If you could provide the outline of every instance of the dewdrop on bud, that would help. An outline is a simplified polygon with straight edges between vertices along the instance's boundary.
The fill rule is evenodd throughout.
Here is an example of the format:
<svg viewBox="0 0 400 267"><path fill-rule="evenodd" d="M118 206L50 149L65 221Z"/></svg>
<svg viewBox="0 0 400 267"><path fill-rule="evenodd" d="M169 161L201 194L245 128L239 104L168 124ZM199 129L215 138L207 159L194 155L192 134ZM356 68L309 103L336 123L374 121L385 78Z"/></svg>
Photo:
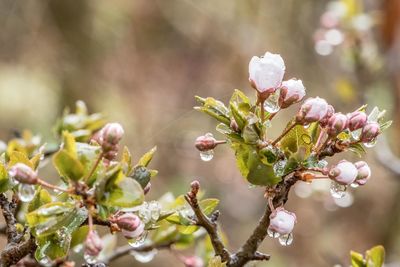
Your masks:
<svg viewBox="0 0 400 267"><path fill-rule="evenodd" d="M282 83L281 94L281 103L280 105L282 109L285 108L289 107L291 105L300 101L304 98L305 94L305 88L301 80L293 79L289 79L291 80L285 81Z"/></svg>
<svg viewBox="0 0 400 267"><path fill-rule="evenodd" d="M323 99L318 97L314 98L308 98L302 105L296 117L297 122L299 123L306 124L322 120L327 114L328 110L328 106L327 102Z"/></svg>
<svg viewBox="0 0 400 267"><path fill-rule="evenodd" d="M355 111L347 115L348 119L348 127L350 131L354 131L363 128L367 122L367 115L363 112L359 111Z"/></svg>
<svg viewBox="0 0 400 267"><path fill-rule="evenodd" d="M355 183L357 183L359 185L364 185L370 179L371 175L371 170L367 163L364 161L359 161L355 163L354 164L358 171L358 174Z"/></svg>
<svg viewBox="0 0 400 267"><path fill-rule="evenodd" d="M124 131L122 126L118 123L108 123L102 128L101 132L101 136L102 142L104 142L110 145L115 145L119 143L119 142L122 138L124 134Z"/></svg>
<svg viewBox="0 0 400 267"><path fill-rule="evenodd" d="M334 136L338 135L338 134L346 129L348 124L348 120L347 116L341 113L335 113L329 118L327 126L328 127L327 131L329 135L333 137Z"/></svg>
<svg viewBox="0 0 400 267"><path fill-rule="evenodd" d="M182 261L185 267L202 267L204 266L204 262L203 261L200 257L194 256L191 256L187 257L182 257Z"/></svg>
<svg viewBox="0 0 400 267"><path fill-rule="evenodd" d="M344 160L343 160L338 163L338 164L334 166L330 169L328 174L329 178L335 181L340 184L344 185L348 185L352 184L355 180L358 174L358 170L354 164L348 161Z"/></svg>
<svg viewBox="0 0 400 267"><path fill-rule="evenodd" d="M360 141L361 141L368 147L372 147L375 143L376 139L380 132L380 127L378 123L374 122L369 122L363 127L362 132L360 137Z"/></svg>
<svg viewBox="0 0 400 267"><path fill-rule="evenodd" d="M293 230L294 226L296 222L296 218L295 214L286 210L282 207L279 207L272 212L270 216L270 224L268 228L269 233L278 233L280 237L281 236L287 235L291 233Z"/></svg>
<svg viewBox="0 0 400 267"><path fill-rule="evenodd" d="M35 171L30 167L22 163L18 163L11 167L9 171L9 175L17 181L24 184L28 184L32 185L37 183L38 179L38 175L36 171Z"/></svg>
<svg viewBox="0 0 400 267"><path fill-rule="evenodd" d="M285 71L285 66L284 62L282 58L279 54L274 54L266 52L264 56L260 57L254 56L251 60L249 64L249 80L253 88L255 88L262 96L265 100L272 93L281 85L282 81Z"/></svg>
<svg viewBox="0 0 400 267"><path fill-rule="evenodd" d="M97 257L103 248L102 240L101 239L96 231L89 231L89 232L86 238L85 245L85 260L89 262L87 263L95 262Z"/></svg>

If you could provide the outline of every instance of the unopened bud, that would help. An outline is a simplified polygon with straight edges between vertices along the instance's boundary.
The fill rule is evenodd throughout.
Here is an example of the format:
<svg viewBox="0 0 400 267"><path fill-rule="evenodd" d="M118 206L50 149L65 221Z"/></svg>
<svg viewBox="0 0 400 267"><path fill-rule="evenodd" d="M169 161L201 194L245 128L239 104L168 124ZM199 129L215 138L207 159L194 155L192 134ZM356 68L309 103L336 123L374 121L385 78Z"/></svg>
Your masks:
<svg viewBox="0 0 400 267"><path fill-rule="evenodd" d="M363 127L360 139L362 142L366 143L374 141L379 134L380 132L380 127L378 123L374 122L369 122Z"/></svg>
<svg viewBox="0 0 400 267"><path fill-rule="evenodd" d="M300 123L305 124L314 122L322 120L327 114L328 110L328 106L327 102L323 99L318 97L314 98L308 98L303 104L300 108L300 109L296 117L297 122Z"/></svg>
<svg viewBox="0 0 400 267"><path fill-rule="evenodd" d="M124 134L124 131L122 126L118 123L108 123L102 128L101 132L102 136L101 137L102 141L111 145L115 145L119 143L119 142L122 138Z"/></svg>
<svg viewBox="0 0 400 267"><path fill-rule="evenodd" d="M328 175L329 177L330 178L334 180L340 184L347 185L349 185L355 181L358 174L358 170L354 164L348 161L344 160L343 160L338 163L338 164L330 168Z"/></svg>
<svg viewBox="0 0 400 267"><path fill-rule="evenodd" d="M291 105L300 101L304 98L305 94L305 88L301 80L293 79L289 79L291 80L285 81L282 83L280 105L282 109L285 108L289 107Z"/></svg>
<svg viewBox="0 0 400 267"><path fill-rule="evenodd" d="M89 231L89 232L86 238L85 245L85 254L87 254L91 256L98 256L98 255L101 251L103 248L102 240L101 239L96 231Z"/></svg>
<svg viewBox="0 0 400 267"><path fill-rule="evenodd" d="M335 111L332 105L328 105L327 113L326 113L325 117L320 120L320 123L321 127L325 127L328 123L329 119L333 116L334 113L335 115Z"/></svg>
<svg viewBox="0 0 400 267"><path fill-rule="evenodd" d="M358 171L358 174L356 179L356 183L360 185L364 185L370 179L371 175L371 170L367 163L364 161L359 161L355 163L354 164Z"/></svg>
<svg viewBox="0 0 400 267"><path fill-rule="evenodd" d="M191 186L192 192L195 194L197 194L200 188L200 185L199 181L196 180L192 182L190 186Z"/></svg>
<svg viewBox="0 0 400 267"><path fill-rule="evenodd" d="M359 111L355 111L347 115L348 117L348 126L351 132L352 131L353 131L363 128L367 122L367 115L363 112Z"/></svg>
<svg viewBox="0 0 400 267"><path fill-rule="evenodd" d="M296 215L293 213L286 210L282 207L279 207L272 212L270 216L270 221L269 230L276 232L282 235L284 235L288 234L292 232L295 224L296 222Z"/></svg>
<svg viewBox="0 0 400 267"><path fill-rule="evenodd" d="M196 139L195 143L195 147L200 151L207 151L215 148L218 144L217 145L217 140L211 135L205 134L207 135L200 136Z"/></svg>
<svg viewBox="0 0 400 267"><path fill-rule="evenodd" d="M115 222L121 230L131 231L135 231L140 225L142 223L139 217L136 215L132 213L126 213L116 218Z"/></svg>
<svg viewBox="0 0 400 267"><path fill-rule="evenodd" d="M194 256L191 256L187 257L183 257L182 261L185 266L186 267L204 267L204 263L202 259L200 257Z"/></svg>
<svg viewBox="0 0 400 267"><path fill-rule="evenodd" d="M234 121L236 120L232 118L230 124L230 128L236 132L239 132L240 130L240 129L236 121Z"/></svg>
<svg viewBox="0 0 400 267"><path fill-rule="evenodd" d="M328 123L327 127L328 127L327 131L330 136L335 136L346 129L348 124L348 120L347 116L341 113L334 113L330 118L328 121Z"/></svg>
<svg viewBox="0 0 400 267"><path fill-rule="evenodd" d="M14 165L13 165L9 171L9 175L19 182L21 183L28 184L36 184L38 180L38 175L36 171L35 171L30 167L22 163L18 163Z"/></svg>
<svg viewBox="0 0 400 267"><path fill-rule="evenodd" d="M129 225L131 226L135 226L135 229L133 230L129 230L122 228L122 234L123 234L125 238L130 239L136 238L140 236L144 231L145 225L140 219L140 218L133 214L131 214L137 217L134 222L133 222L132 218L126 219L126 218L124 219L133 225ZM130 228L133 229L133 228L134 227ZM135 225L132 224L134 223Z"/></svg>

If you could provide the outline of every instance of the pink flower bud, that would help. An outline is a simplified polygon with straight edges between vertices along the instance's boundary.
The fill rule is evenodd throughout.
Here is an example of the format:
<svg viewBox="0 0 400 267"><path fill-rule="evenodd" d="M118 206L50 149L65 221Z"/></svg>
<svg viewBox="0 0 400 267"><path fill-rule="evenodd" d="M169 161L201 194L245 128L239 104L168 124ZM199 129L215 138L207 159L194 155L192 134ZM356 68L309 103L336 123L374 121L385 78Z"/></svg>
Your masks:
<svg viewBox="0 0 400 267"><path fill-rule="evenodd" d="M216 139L210 135L206 135L200 136L196 139L195 143L195 147L200 151L207 151L215 148L217 145Z"/></svg>
<svg viewBox="0 0 400 267"><path fill-rule="evenodd" d="M139 217L136 215L132 213L125 213L117 218L115 221L115 222L121 230L131 231L135 231L140 225L142 223Z"/></svg>
<svg viewBox="0 0 400 267"><path fill-rule="evenodd" d="M341 184L345 185L349 185L354 182L358 174L358 170L354 164L348 161L344 160L341 160L337 165L332 167L329 171L328 176L332 179Z"/></svg>
<svg viewBox="0 0 400 267"><path fill-rule="evenodd" d="M38 173L28 166L22 163L18 163L14 165L13 165L9 171L9 175L19 182L26 184L36 184L38 180Z"/></svg>
<svg viewBox="0 0 400 267"><path fill-rule="evenodd" d="M369 180L371 176L371 172L370 168L366 162L364 161L359 161L355 163L354 164L358 171L358 174L356 179L356 183L360 185L362 185L366 184L367 180Z"/></svg>
<svg viewBox="0 0 400 267"><path fill-rule="evenodd" d="M103 247L102 241L97 232L95 231L89 231L89 232L86 238L85 245L85 254L87 254L91 256L98 256L98 255L101 251Z"/></svg>
<svg viewBox="0 0 400 267"><path fill-rule="evenodd" d="M378 123L374 122L369 122L363 127L360 139L362 142L366 143L374 141L377 136L379 135L380 131L380 127Z"/></svg>
<svg viewBox="0 0 400 267"><path fill-rule="evenodd" d="M283 60L281 56L277 54L266 52L264 56L260 57L254 56L251 60L249 64L249 78L250 82L255 89L259 92L264 94L268 94L272 93L281 85L282 81L285 71L285 65Z"/></svg>
<svg viewBox="0 0 400 267"><path fill-rule="evenodd" d="M272 212L270 216L270 222L269 229L274 232L276 232L282 235L288 234L292 232L295 224L296 222L296 218L295 214L286 210L282 207L279 207Z"/></svg>
<svg viewBox="0 0 400 267"><path fill-rule="evenodd" d="M320 120L320 123L321 127L325 127L328 123L329 119L332 117L335 112L335 111L332 105L328 105L327 113L326 114L324 118Z"/></svg>
<svg viewBox="0 0 400 267"><path fill-rule="evenodd" d="M102 128L101 133L101 138L102 142L108 143L110 145L115 145L119 143L119 142L122 138L124 134L124 131L122 126L118 123L108 123Z"/></svg>
<svg viewBox="0 0 400 267"><path fill-rule="evenodd" d="M302 100L304 98L305 94L305 88L301 80L293 79L289 79L291 80L285 81L282 83L281 96L281 108L286 108L293 104L298 102Z"/></svg>
<svg viewBox="0 0 400 267"><path fill-rule="evenodd" d="M136 238L140 236L144 231L145 225L140 219L140 218L135 215L133 215L137 217L137 219L135 219L134 225L132 219L130 219L132 224L132 225L130 226L135 226L134 230L129 230L121 228L122 230L122 234L123 234L125 238L130 239ZM133 227L130 228L133 229Z"/></svg>
<svg viewBox="0 0 400 267"><path fill-rule="evenodd" d="M196 256L192 256L188 257L183 257L182 260L185 267L204 267L204 263L202 259Z"/></svg>
<svg viewBox="0 0 400 267"><path fill-rule="evenodd" d="M310 123L322 120L327 114L328 112L328 106L327 102L323 99L318 97L314 98L308 98L302 105L296 117L297 122L300 123Z"/></svg>
<svg viewBox="0 0 400 267"><path fill-rule="evenodd" d="M334 113L330 118L328 121L328 134L331 136L335 136L347 128L348 123L348 119L347 116L341 113Z"/></svg>
<svg viewBox="0 0 400 267"><path fill-rule="evenodd" d="M347 115L348 117L348 126L350 130L351 131L355 131L355 130L363 128L367 122L367 115L363 112L359 111L355 111Z"/></svg>

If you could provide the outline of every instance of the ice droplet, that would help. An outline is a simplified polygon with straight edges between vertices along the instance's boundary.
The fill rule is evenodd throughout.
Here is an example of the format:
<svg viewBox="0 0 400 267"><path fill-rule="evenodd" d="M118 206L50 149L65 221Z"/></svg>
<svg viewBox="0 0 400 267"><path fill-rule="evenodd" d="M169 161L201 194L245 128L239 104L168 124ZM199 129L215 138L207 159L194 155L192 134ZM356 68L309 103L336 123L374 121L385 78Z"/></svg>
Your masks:
<svg viewBox="0 0 400 267"><path fill-rule="evenodd" d="M363 143L365 147L370 148L374 147L376 145L377 141L376 137L375 140L374 138L371 142Z"/></svg>
<svg viewBox="0 0 400 267"><path fill-rule="evenodd" d="M274 231L269 228L268 227L267 233L269 237L274 238L279 238L280 236L280 234L279 233Z"/></svg>
<svg viewBox="0 0 400 267"><path fill-rule="evenodd" d="M293 235L292 233L288 233L290 234L283 235L279 237L279 243L283 246L287 246L292 244L293 240Z"/></svg>
<svg viewBox="0 0 400 267"><path fill-rule="evenodd" d="M341 198L345 196L346 190L347 189L346 185L343 185L333 181L331 183L330 190L331 196L336 199Z"/></svg>
<svg viewBox="0 0 400 267"><path fill-rule="evenodd" d="M335 204L340 207L344 208L349 207L353 204L354 200L354 199L351 193L347 192L345 192L344 197L343 197L339 199L334 199Z"/></svg>
<svg viewBox="0 0 400 267"><path fill-rule="evenodd" d="M39 260L39 262L42 266L47 267L52 266L52 261L49 257L45 256Z"/></svg>
<svg viewBox="0 0 400 267"><path fill-rule="evenodd" d="M89 264L93 264L97 262L97 257L95 256L90 255L86 253L85 252L84 257L85 261Z"/></svg>
<svg viewBox="0 0 400 267"><path fill-rule="evenodd" d="M356 130L351 132L351 135L353 139L358 140L359 140L360 137L362 132L362 129L358 129Z"/></svg>
<svg viewBox="0 0 400 267"><path fill-rule="evenodd" d="M355 182L353 182L350 186L353 188L358 188L359 186L359 184Z"/></svg>
<svg viewBox="0 0 400 267"><path fill-rule="evenodd" d="M206 162L212 160L214 155L214 150L212 149L204 151L202 151L200 152L200 156L201 160Z"/></svg>
<svg viewBox="0 0 400 267"><path fill-rule="evenodd" d="M157 249L153 249L149 251L142 251L140 252L132 250L130 254L139 262L143 263L147 263L153 260L157 253L158 252Z"/></svg>
<svg viewBox="0 0 400 267"><path fill-rule="evenodd" d="M135 248L139 247L145 243L148 233L148 232L146 229L143 233L136 238L132 239L129 239L128 242L129 245Z"/></svg>
<svg viewBox="0 0 400 267"><path fill-rule="evenodd" d="M280 89L277 89L274 93L270 95L264 103L264 108L267 112L271 113L275 113L279 111L280 109L279 103L280 93Z"/></svg>
<svg viewBox="0 0 400 267"><path fill-rule="evenodd" d="M287 160L285 159L277 161L273 166L273 169L276 176L282 176L284 174L284 170L287 162Z"/></svg>
<svg viewBox="0 0 400 267"><path fill-rule="evenodd" d="M34 198L35 192L35 187L34 185L26 184L20 184L18 187L18 193L19 199L23 202L29 202Z"/></svg>
<svg viewBox="0 0 400 267"><path fill-rule="evenodd" d="M156 201L151 201L149 204L149 209L151 214L151 218L152 222L156 222L159 218L160 216L161 208L160 204Z"/></svg>
<svg viewBox="0 0 400 267"><path fill-rule="evenodd" d="M320 160L319 162L318 160L317 167L322 169L328 166L328 162L325 160Z"/></svg>

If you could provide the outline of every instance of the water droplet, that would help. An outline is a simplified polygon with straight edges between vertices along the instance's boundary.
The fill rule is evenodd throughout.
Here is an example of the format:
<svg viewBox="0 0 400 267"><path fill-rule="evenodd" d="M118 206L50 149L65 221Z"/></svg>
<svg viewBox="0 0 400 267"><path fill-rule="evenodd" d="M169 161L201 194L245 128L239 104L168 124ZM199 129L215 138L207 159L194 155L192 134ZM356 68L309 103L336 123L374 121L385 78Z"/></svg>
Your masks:
<svg viewBox="0 0 400 267"><path fill-rule="evenodd" d="M207 137L213 137L215 136L211 133L209 132L204 135Z"/></svg>
<svg viewBox="0 0 400 267"><path fill-rule="evenodd" d="M318 160L317 166L318 168L322 168L322 169L328 166L328 162L325 160L320 160L319 162Z"/></svg>
<svg viewBox="0 0 400 267"><path fill-rule="evenodd" d="M365 147L370 148L374 147L375 146L377 142L377 138L373 139L372 141L367 143L363 143Z"/></svg>
<svg viewBox="0 0 400 267"><path fill-rule="evenodd" d="M19 199L23 202L29 202L34 198L35 192L35 187L34 185L24 184L20 184L18 187L18 193Z"/></svg>
<svg viewBox="0 0 400 267"><path fill-rule="evenodd" d="M310 126L310 124L304 124L303 127L304 129L308 129Z"/></svg>
<svg viewBox="0 0 400 267"><path fill-rule="evenodd" d="M83 249L84 248L83 244L78 244L80 245L77 245L73 247L73 251L76 253L80 253Z"/></svg>
<svg viewBox="0 0 400 267"><path fill-rule="evenodd" d="M151 218L152 222L156 222L159 218L160 216L161 208L160 204L156 201L151 201L149 204L149 209L151 214Z"/></svg>
<svg viewBox="0 0 400 267"><path fill-rule="evenodd" d="M49 257L45 256L39 260L39 264L40 262L41 266L48 267L54 265L51 263L53 263L52 261Z"/></svg>
<svg viewBox="0 0 400 267"><path fill-rule="evenodd" d="M272 124L270 120L266 120L264 124L265 128L271 128L272 126Z"/></svg>
<svg viewBox="0 0 400 267"><path fill-rule="evenodd" d="M282 176L284 173L285 168L287 161L286 159L285 159L277 161L273 166L273 169L276 176Z"/></svg>
<svg viewBox="0 0 400 267"><path fill-rule="evenodd" d="M158 252L157 249L153 249L149 251L142 251L140 252L132 250L130 254L139 262L143 263L147 263L154 259L154 258Z"/></svg>
<svg viewBox="0 0 400 267"><path fill-rule="evenodd" d="M144 232L136 238L132 239L129 239L128 242L129 245L135 248L139 247L145 243L148 233L148 231L144 230L146 231L142 231Z"/></svg>
<svg viewBox="0 0 400 267"><path fill-rule="evenodd" d="M312 186L309 185L308 182L304 182L300 181L301 182L296 183L294 187L295 194L299 197L302 198L307 198L311 196L313 192Z"/></svg>
<svg viewBox="0 0 400 267"><path fill-rule="evenodd" d="M355 182L350 185L352 188L358 188L359 186L359 184Z"/></svg>
<svg viewBox="0 0 400 267"><path fill-rule="evenodd" d="M268 228L267 233L269 237L274 238L279 238L280 236L280 234L279 233L272 230Z"/></svg>
<svg viewBox="0 0 400 267"><path fill-rule="evenodd" d="M362 132L362 129L358 129L356 130L351 132L351 135L353 139L358 140L359 140L360 137Z"/></svg>
<svg viewBox="0 0 400 267"><path fill-rule="evenodd" d="M146 202L144 202L139 211L139 216L144 223L146 224L151 221L151 210L149 208L149 204Z"/></svg>
<svg viewBox="0 0 400 267"><path fill-rule="evenodd" d="M95 256L90 255L86 253L85 252L84 257L85 261L89 264L93 264L97 262L97 257Z"/></svg>
<svg viewBox="0 0 400 267"><path fill-rule="evenodd" d="M257 188L257 186L253 184L248 184L248 188L251 189Z"/></svg>
<svg viewBox="0 0 400 267"><path fill-rule="evenodd" d="M200 157L202 161L207 161L205 162L212 160L214 155L214 150L212 149L204 151L202 151L200 153Z"/></svg>
<svg viewBox="0 0 400 267"><path fill-rule="evenodd" d="M271 113L275 113L279 111L280 109L279 103L280 93L280 89L277 89L274 93L269 96L268 98L264 103L264 108L267 112Z"/></svg>
<svg viewBox="0 0 400 267"><path fill-rule="evenodd" d="M279 243L283 246L287 246L292 244L293 240L293 235L292 233L288 233L290 234L283 235L279 237Z"/></svg>
<svg viewBox="0 0 400 267"><path fill-rule="evenodd" d="M347 187L346 186L333 181L332 180L330 188L330 192L333 198L341 198L345 196L346 191Z"/></svg>
<svg viewBox="0 0 400 267"><path fill-rule="evenodd" d="M347 192L346 191L344 197L338 199L334 199L335 204L340 207L344 208L349 207L353 204L354 200L354 199L351 193Z"/></svg>

